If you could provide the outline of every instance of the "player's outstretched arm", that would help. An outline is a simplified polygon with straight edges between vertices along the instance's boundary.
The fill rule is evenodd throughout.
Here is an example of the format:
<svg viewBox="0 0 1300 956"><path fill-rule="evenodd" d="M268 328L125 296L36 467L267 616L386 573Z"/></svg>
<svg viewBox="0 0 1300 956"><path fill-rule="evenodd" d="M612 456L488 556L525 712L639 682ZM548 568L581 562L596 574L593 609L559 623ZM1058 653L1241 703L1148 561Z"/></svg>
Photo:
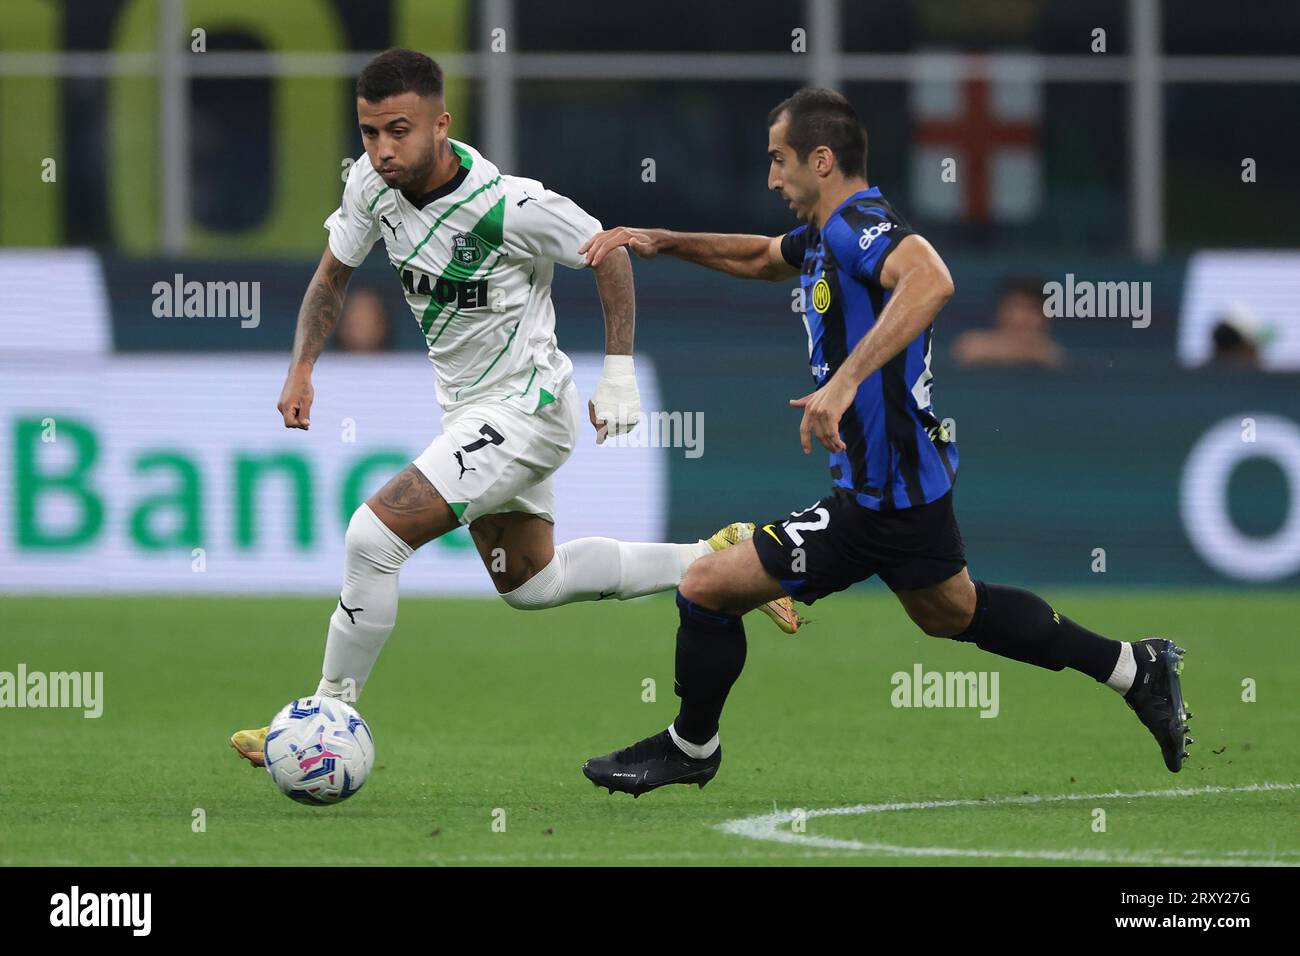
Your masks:
<svg viewBox="0 0 1300 956"><path fill-rule="evenodd" d="M630 258L623 248L613 248L593 267L605 322L605 360L601 377L589 406L589 418L597 433L597 444L603 443L608 434L617 435L632 431L642 415L632 356L635 326L635 293Z"/></svg>
<svg viewBox="0 0 1300 956"><path fill-rule="evenodd" d="M635 297L633 275L630 258L624 249L614 249L594 267L598 293L603 307L605 326L605 354L610 355L632 355L635 326Z"/></svg>
<svg viewBox="0 0 1300 956"><path fill-rule="evenodd" d="M798 270L787 263L781 253L781 237L736 234L682 233L661 229L643 229L631 227L618 227L597 233L578 250L586 255L588 264L596 268L614 249L625 247L643 258L651 258L661 253L739 277L774 281L795 276Z"/></svg>
<svg viewBox="0 0 1300 956"><path fill-rule="evenodd" d="M832 378L818 390L789 404L805 409L800 428L801 445L806 454L810 449L813 436L832 452L846 449L839 432L839 422L863 380L881 368L927 328L953 293L954 286L948 269L934 248L921 236L913 234L905 237L885 260L880 273L880 285L893 291L888 304L872 328L858 343Z"/></svg>
<svg viewBox="0 0 1300 956"><path fill-rule="evenodd" d="M307 429L310 423L310 409L314 394L310 378L314 365L335 327L341 311L347 286L354 269L337 259L327 246L305 294L298 317L290 366L277 407L283 416L285 427Z"/></svg>

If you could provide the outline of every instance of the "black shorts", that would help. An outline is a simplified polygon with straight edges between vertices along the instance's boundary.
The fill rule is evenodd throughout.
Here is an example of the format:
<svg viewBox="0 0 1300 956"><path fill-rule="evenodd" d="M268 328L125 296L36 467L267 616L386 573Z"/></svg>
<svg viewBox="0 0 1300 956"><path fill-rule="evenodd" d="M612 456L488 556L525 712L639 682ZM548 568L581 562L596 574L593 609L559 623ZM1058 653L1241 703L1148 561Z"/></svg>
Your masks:
<svg viewBox="0 0 1300 956"><path fill-rule="evenodd" d="M852 492L839 488L807 510L792 513L791 517L756 525L754 539L760 561L767 572L779 581L791 598L807 604L878 574L892 591L921 589L946 580L966 566L964 546L952 508L952 491L930 503L896 511L877 512L857 504Z"/></svg>

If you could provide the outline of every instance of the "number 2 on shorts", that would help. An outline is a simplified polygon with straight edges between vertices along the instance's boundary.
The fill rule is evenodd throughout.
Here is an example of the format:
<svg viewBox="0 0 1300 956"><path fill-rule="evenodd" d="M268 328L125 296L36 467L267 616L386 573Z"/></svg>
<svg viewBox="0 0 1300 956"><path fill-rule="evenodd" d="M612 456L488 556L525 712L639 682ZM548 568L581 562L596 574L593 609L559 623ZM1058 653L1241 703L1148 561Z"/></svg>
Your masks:
<svg viewBox="0 0 1300 956"><path fill-rule="evenodd" d="M818 520L812 521L788 521L784 523L783 527L791 541L797 546L802 546L804 541L801 531L816 531L823 530L829 525L829 511L822 506L795 514L798 516L814 514Z"/></svg>

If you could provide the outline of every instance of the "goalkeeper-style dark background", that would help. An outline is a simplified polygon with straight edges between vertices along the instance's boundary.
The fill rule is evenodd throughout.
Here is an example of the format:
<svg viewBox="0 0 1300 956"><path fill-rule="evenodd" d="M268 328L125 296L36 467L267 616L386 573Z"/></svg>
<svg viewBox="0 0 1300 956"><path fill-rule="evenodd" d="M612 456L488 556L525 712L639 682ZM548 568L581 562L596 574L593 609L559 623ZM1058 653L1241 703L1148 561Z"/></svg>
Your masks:
<svg viewBox="0 0 1300 956"><path fill-rule="evenodd" d="M1300 5L1257 1L1241 16L1210 0L975 0L816 0L626 4L548 0L279 0L7 0L0 8L0 277L6 285L0 367L39 364L76 379L126 353L228 360L232 388L265 387L239 375L241 357L289 350L297 305L326 237L320 224L337 202L345 160L359 155L351 79L370 54L391 45L416 46L444 63L454 131L508 171L540 179L610 224L775 234L792 227L785 205L765 191L766 111L804 82L833 84L852 99L869 130L869 177L949 262L958 292L938 321L934 343L934 409L955 426L962 461L956 501L974 572L988 579L1101 586L1295 586L1300 580L1300 284L1300 192L1294 188L1300 108ZM675 539L699 536L736 517L770 518L813 502L828 484L822 456L799 453L796 415L785 403L809 390L804 331L785 284L746 283L670 261L638 262L638 349L657 378L660 409L704 414L704 455L662 449L661 531ZM91 496L103 504L105 536L139 519L142 495L159 526L146 560L187 562L224 518L219 478L176 470L121 487L42 446L45 497L19 487L16 421L87 420L112 411L92 403L50 409L0 388L5 442L0 559L11 567L75 552ZM1149 283L1149 326L1122 316L1026 320L1012 311L1013 285L1065 281ZM421 340L380 252L352 280L363 295L347 350L388 352L392 362L420 362ZM255 328L226 317L158 318L152 288L179 273L189 279L259 283L261 315ZM564 273L555 282L560 347L575 353L601 351L601 313L589 275ZM244 425L261 451L287 447L268 390L266 419ZM165 425L143 419L122 454L145 455ZM199 445L221 419L222 396L211 396L211 420L186 423L186 439ZM958 344L995 337L1010 354L982 361ZM34 548L15 529L36 523L65 544ZM61 254L89 248L74 273ZM186 522L186 508L204 509L205 522ZM350 361L340 346L322 361ZM31 291L36 272L50 296Z"/></svg>

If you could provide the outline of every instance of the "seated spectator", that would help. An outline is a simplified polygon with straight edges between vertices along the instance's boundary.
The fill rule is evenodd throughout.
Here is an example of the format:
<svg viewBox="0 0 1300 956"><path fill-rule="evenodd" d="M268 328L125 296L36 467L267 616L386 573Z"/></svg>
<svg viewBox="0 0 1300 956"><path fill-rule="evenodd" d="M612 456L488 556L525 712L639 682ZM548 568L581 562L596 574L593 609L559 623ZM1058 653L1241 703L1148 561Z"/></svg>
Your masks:
<svg viewBox="0 0 1300 956"><path fill-rule="evenodd" d="M341 350L351 352L374 352L390 350L391 328L384 302L381 296L373 289L362 287L349 291L336 334L337 345Z"/></svg>
<svg viewBox="0 0 1300 956"><path fill-rule="evenodd" d="M995 307L994 328L966 331L957 337L952 352L955 361L962 366L996 365L1059 368L1066 363L1065 349L1052 338L1043 306L1042 281L1026 279L1012 279L1003 284Z"/></svg>

